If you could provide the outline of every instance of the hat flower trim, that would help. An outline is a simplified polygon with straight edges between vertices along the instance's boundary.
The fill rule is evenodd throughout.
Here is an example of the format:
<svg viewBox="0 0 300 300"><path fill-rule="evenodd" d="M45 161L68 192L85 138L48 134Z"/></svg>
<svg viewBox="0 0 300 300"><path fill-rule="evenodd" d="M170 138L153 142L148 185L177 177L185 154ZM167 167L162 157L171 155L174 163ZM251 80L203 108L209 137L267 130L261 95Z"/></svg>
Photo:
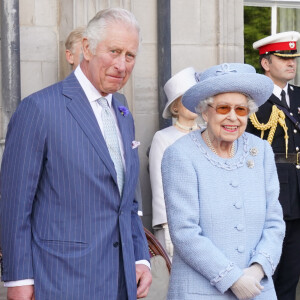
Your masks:
<svg viewBox="0 0 300 300"><path fill-rule="evenodd" d="M123 106L119 106L118 108L120 112L124 117L128 115L129 113L129 111L127 107Z"/></svg>
<svg viewBox="0 0 300 300"><path fill-rule="evenodd" d="M200 82L201 74L201 72L195 72L195 76L194 74L196 82Z"/></svg>
<svg viewBox="0 0 300 300"><path fill-rule="evenodd" d="M221 69L216 71L217 75L223 75L232 73L236 73L238 71L235 69L230 69L230 65L226 63L222 64L220 67Z"/></svg>

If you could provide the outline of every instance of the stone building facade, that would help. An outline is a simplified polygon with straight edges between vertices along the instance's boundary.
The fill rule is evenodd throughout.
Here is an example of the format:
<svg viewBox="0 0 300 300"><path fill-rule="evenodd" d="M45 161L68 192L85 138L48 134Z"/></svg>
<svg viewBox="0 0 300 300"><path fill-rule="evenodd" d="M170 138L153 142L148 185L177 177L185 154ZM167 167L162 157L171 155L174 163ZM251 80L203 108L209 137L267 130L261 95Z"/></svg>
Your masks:
<svg viewBox="0 0 300 300"><path fill-rule="evenodd" d="M64 56L64 42L69 32L76 27L84 25L91 19L98 10L109 7L123 7L133 12L141 25L143 40L142 45L132 77L122 91L126 95L136 123L136 139L140 141L139 154L141 163L140 176L143 199L143 221L147 229L151 227L152 212L151 205L151 192L149 176L147 169L148 159L146 154L155 132L159 129L157 33L157 3L165 0L20 0L19 4L20 26L21 91L21 98L64 78L70 71ZM192 66L200 71L215 64L226 62L243 62L243 0L170 0L171 42L171 67L173 74L186 67ZM3 100L0 95L0 139L3 146L5 137L7 124L3 122Z"/></svg>

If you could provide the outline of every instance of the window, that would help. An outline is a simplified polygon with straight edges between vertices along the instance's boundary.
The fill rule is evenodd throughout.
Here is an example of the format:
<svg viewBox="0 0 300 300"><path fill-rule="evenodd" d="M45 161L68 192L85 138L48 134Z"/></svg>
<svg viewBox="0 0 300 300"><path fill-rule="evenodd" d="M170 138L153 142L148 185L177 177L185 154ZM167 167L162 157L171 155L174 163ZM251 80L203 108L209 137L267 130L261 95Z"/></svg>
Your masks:
<svg viewBox="0 0 300 300"><path fill-rule="evenodd" d="M280 1L272 0L262 0L258 1L250 0L244 0L244 33L245 55L245 62L253 65L260 73L260 67L258 61L258 51L252 49L252 44L256 41L268 35L286 31L300 31L300 0L285 0ZM299 85L300 81L300 63L298 60L298 66L297 75L293 82ZM300 40L297 47L299 53L300 50Z"/></svg>

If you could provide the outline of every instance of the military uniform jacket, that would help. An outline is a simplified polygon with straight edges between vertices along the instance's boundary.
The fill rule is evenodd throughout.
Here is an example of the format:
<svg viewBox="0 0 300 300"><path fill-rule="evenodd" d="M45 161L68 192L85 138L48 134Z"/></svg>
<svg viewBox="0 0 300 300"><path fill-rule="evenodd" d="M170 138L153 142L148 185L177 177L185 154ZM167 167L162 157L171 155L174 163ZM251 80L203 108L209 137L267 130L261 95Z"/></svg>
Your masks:
<svg viewBox="0 0 300 300"><path fill-rule="evenodd" d="M295 164L289 163L276 163L280 184L280 194L279 199L283 208L284 218L288 220L296 219L300 218L300 169L297 169ZM285 120L288 128L288 153L297 153L300 149L300 133L291 120L286 116ZM295 119L300 122L300 117L299 113L300 107L300 88L293 85L288 85L288 92L290 100L290 107L287 107L288 111L292 114ZM259 122L266 124L269 120L272 110L273 104L278 104L279 109L282 104L280 100L273 93L268 101L260 107L256 114ZM274 153L285 153L286 149L285 147L284 130L278 123L273 139L272 146ZM261 137L261 131L255 128L254 127L250 120L249 121L247 131ZM270 130L266 130L263 139L267 139Z"/></svg>

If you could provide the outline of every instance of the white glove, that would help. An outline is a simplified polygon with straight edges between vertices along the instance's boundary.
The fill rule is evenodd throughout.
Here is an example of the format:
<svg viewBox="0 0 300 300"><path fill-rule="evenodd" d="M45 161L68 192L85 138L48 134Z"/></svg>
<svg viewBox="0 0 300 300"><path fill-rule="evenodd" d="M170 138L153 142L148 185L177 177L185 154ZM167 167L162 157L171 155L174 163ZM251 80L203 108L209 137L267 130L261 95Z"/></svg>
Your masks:
<svg viewBox="0 0 300 300"><path fill-rule="evenodd" d="M246 275L253 276L259 283L262 280L265 274L261 265L257 263L255 263L250 266L250 267L244 269L243 272Z"/></svg>
<svg viewBox="0 0 300 300"><path fill-rule="evenodd" d="M174 247L171 240L169 232L169 228L167 223L166 223L161 227L163 227L165 240L166 250L168 254L172 259L173 256L173 251Z"/></svg>
<svg viewBox="0 0 300 300"><path fill-rule="evenodd" d="M259 295L260 294L264 287L260 285L259 281L252 276L251 276L244 274L230 287L232 291L239 300L248 300L253 298Z"/></svg>

